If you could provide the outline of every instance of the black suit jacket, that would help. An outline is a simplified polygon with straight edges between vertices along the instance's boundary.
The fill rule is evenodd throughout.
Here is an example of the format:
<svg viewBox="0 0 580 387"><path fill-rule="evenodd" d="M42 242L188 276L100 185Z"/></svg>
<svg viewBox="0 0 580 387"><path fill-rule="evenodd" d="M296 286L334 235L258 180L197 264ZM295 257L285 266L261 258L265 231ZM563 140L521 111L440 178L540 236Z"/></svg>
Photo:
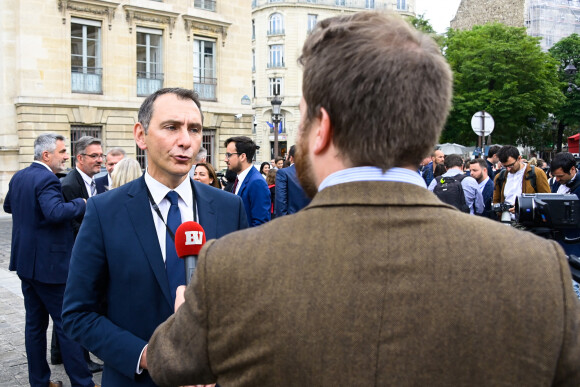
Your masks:
<svg viewBox="0 0 580 387"><path fill-rule="evenodd" d="M104 192L106 192L110 187L109 188L108 174L104 174L106 175L94 179L96 184L97 194Z"/></svg>
<svg viewBox="0 0 580 387"><path fill-rule="evenodd" d="M82 177L76 168L67 174L62 180L62 192L64 197L67 202L70 202L78 198L88 199L89 197L88 193ZM84 217L84 212L76 218L72 220L72 224L75 237L77 235ZM104 192L104 187L100 189L97 185L97 194Z"/></svg>

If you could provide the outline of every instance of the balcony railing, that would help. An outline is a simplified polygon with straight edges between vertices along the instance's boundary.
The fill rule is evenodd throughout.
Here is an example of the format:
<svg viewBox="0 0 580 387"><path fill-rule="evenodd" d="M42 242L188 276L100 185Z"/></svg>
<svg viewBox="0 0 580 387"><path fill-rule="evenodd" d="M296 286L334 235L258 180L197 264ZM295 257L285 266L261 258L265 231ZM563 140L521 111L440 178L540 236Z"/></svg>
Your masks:
<svg viewBox="0 0 580 387"><path fill-rule="evenodd" d="M194 77L194 89L198 95L201 100L208 100L213 101L217 100L216 95L217 78L198 77Z"/></svg>
<svg viewBox="0 0 580 387"><path fill-rule="evenodd" d="M325 6L333 6L345 8L364 9L375 9L380 10L397 9L396 1L392 0L374 0L376 1L368 0L252 0L252 8L255 8L269 4L284 3L294 4L298 3L305 4L315 4ZM398 9L401 11L410 11L410 7L408 5L403 9Z"/></svg>
<svg viewBox="0 0 580 387"><path fill-rule="evenodd" d="M71 66L71 91L75 93L85 93L98 94L102 93L102 68Z"/></svg>
<svg viewBox="0 0 580 387"><path fill-rule="evenodd" d="M194 0L194 7L197 8L203 9L215 12L216 8L216 1L214 0Z"/></svg>
<svg viewBox="0 0 580 387"><path fill-rule="evenodd" d="M164 73L138 72L137 73L137 96L147 96L162 88L163 86Z"/></svg>
<svg viewBox="0 0 580 387"><path fill-rule="evenodd" d="M269 30L268 29L267 34L268 36L275 35L284 35L285 33L285 29L281 28L276 28L278 29Z"/></svg>
<svg viewBox="0 0 580 387"><path fill-rule="evenodd" d="M272 63L268 63L267 66L267 68L284 68L285 66L285 65L284 61L280 61L278 62Z"/></svg>

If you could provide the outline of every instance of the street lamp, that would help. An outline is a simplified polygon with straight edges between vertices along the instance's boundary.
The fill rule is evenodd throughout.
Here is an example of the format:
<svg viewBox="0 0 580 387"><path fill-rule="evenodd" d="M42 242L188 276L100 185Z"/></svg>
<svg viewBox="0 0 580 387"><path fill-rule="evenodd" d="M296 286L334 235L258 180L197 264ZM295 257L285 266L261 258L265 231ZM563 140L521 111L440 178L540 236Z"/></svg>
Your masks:
<svg viewBox="0 0 580 387"><path fill-rule="evenodd" d="M278 150L278 136L279 126L281 119L281 108L282 100L278 98L276 93L271 101L272 109L272 120L274 124L274 158L279 155Z"/></svg>

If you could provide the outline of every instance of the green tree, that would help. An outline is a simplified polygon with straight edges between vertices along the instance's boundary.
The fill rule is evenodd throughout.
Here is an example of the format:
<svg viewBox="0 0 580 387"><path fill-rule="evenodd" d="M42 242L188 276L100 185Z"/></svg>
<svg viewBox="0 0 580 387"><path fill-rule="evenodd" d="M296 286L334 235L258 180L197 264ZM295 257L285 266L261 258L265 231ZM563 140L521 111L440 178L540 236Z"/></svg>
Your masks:
<svg viewBox="0 0 580 387"><path fill-rule="evenodd" d="M580 91L576 88L578 84L578 74L566 74L564 70L570 63L576 67L580 66L580 36L577 34L573 34L556 43L548 52L558 61L558 76L561 83L561 90L565 97L564 103L554 112L555 118L558 123L558 128L556 142L556 150L560 152L563 140L564 130L567 127L576 130L580 124Z"/></svg>
<svg viewBox="0 0 580 387"><path fill-rule="evenodd" d="M441 142L457 142L465 144L476 144L477 138L471 128L471 116L478 111L485 110L494 117L495 127L492 137L494 143L515 144L523 141L527 130L532 130L536 122L542 122L563 103L564 97L560 89L557 73L557 62L548 54L541 51L538 38L527 36L525 28L508 27L502 24L496 23L475 27L468 31L449 29L445 43L445 55L454 72L454 94L452 110L441 138Z"/></svg>
<svg viewBox="0 0 580 387"><path fill-rule="evenodd" d="M436 33L429 20L425 18L424 14L419 14L421 15L407 17L407 21L412 25L418 30L425 33L429 34L436 41L441 48L445 40L444 36Z"/></svg>

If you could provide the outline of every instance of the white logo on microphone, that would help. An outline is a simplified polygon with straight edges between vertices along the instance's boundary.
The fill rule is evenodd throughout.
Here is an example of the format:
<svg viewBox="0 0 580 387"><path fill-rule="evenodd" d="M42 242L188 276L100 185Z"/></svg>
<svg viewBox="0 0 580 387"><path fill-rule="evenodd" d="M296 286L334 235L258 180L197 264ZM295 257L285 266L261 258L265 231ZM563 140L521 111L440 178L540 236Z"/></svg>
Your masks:
<svg viewBox="0 0 580 387"><path fill-rule="evenodd" d="M202 244L203 236L203 232L199 231L186 231L185 234L186 238L185 243L185 245L200 245Z"/></svg>

